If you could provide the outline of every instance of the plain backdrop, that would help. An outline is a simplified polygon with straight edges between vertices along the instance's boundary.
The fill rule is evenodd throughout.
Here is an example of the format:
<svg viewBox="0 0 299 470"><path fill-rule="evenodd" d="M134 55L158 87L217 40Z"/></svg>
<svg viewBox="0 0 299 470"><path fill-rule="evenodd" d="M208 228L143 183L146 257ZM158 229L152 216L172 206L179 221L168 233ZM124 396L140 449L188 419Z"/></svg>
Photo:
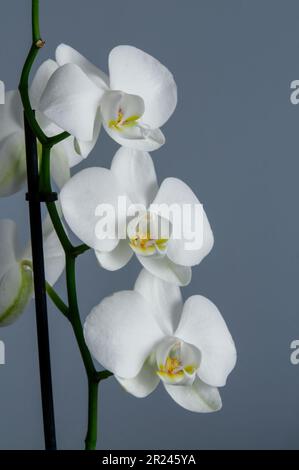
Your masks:
<svg viewBox="0 0 299 470"><path fill-rule="evenodd" d="M290 82L299 78L299 2L295 0L162 0L138 0L105 2L93 0L41 0L41 30L47 46L41 51L37 63L53 55L57 45L62 42L72 45L106 71L109 50L120 44L135 45L161 60L175 74L180 98L176 111L164 128L167 141L164 147L152 154L160 183L167 176L179 177L190 185L204 204L215 235L215 246L210 255L194 270L191 284L182 290L184 298L197 293L207 296L219 307L235 340L238 353L238 363L221 393L224 407L219 413L203 415L187 412L174 403L161 386L147 399L137 399L124 392L112 377L100 386L99 429L99 449L187 449L298 448L299 420L299 367L290 363L290 342L299 338L299 189L298 185L299 165L298 137L299 133L299 108L290 103ZM43 437L34 310L32 304L15 325L0 330L0 339L6 344L6 365L0 367L0 449L42 449ZM86 429L87 401L86 377L69 323L49 304L52 362L58 444L61 449L82 448ZM30 0L11 0L0 4L0 79L4 81L7 89L15 89L30 42ZM131 288L141 267L135 259L124 269L113 273L101 270L91 252L81 258L78 267L78 285L82 320L101 298L115 291ZM23 244L28 236L27 204L22 192L13 197L0 200L0 216L18 220ZM117 146L103 131L94 151L76 170L91 165L109 166ZM56 287L62 295L66 296L62 279Z"/></svg>

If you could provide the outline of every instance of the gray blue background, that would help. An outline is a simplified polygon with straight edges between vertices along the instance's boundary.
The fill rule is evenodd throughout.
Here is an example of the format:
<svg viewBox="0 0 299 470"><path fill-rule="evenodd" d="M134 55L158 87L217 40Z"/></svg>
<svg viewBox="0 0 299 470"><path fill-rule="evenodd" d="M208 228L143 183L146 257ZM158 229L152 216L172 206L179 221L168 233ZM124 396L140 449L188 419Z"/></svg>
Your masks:
<svg viewBox="0 0 299 470"><path fill-rule="evenodd" d="M204 204L215 234L215 248L199 267L194 269L192 283L182 291L185 298L196 293L204 294L218 305L234 337L238 352L238 363L222 393L223 411L208 415L193 414L182 409L171 400L161 387L147 399L138 400L123 391L113 378L102 383L100 390L100 449L182 449L299 448L299 367L290 364L290 341L299 338L299 150L299 108L290 104L290 82L299 78L299 2L295 0L150 0L138 0L105 2L93 0L41 0L41 29L48 46L40 53L39 61L52 55L60 41L72 45L105 70L109 50L119 44L135 45L160 59L174 74L179 88L179 102L176 112L163 129L167 139L166 145L152 154L160 182L167 176L176 176L189 183ZM34 311L32 304L19 321L9 328L0 330L0 339L5 341L7 365L0 367L0 449L38 449L43 447L43 442ZM64 318L50 305L49 311L58 444L60 448L81 448L85 433L86 411L86 378L70 326ZM9 89L15 89L30 41L30 0L1 2L0 19L0 77ZM140 268L136 260L120 271L112 273L99 269L93 255L89 253L80 259L78 274L79 296L83 319L100 299L114 291L131 288ZM14 197L0 200L0 216L17 219L24 241L28 233L27 206L21 193ZM117 147L103 132L94 151L81 166L94 165L108 166ZM61 280L57 288L64 296L64 286Z"/></svg>

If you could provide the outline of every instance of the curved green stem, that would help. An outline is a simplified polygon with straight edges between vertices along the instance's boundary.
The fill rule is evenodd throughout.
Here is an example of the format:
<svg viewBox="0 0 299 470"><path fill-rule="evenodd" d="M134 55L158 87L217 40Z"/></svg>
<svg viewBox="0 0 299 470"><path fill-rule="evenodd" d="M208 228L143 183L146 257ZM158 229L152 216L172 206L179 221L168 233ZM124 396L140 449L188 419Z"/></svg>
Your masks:
<svg viewBox="0 0 299 470"><path fill-rule="evenodd" d="M72 253L75 249L70 241L62 223L57 207L55 202L47 202L46 204L52 222L55 230L65 252L68 253ZM51 180L50 158L51 154L51 148L43 144L42 149L42 153L40 173L40 192L47 194L52 193Z"/></svg>
<svg viewBox="0 0 299 470"><path fill-rule="evenodd" d="M50 146L50 147L60 142L68 137L69 133L65 132L55 135L57 136L48 137L43 131L36 120L34 112L31 107L29 92L29 77L33 64L40 49L43 47L44 43L41 39L39 25L39 0L32 0L32 44L22 70L19 86L19 90L28 122L35 135L41 143Z"/></svg>
<svg viewBox="0 0 299 470"><path fill-rule="evenodd" d="M69 308L69 319L72 325L75 336L77 341L88 378L88 427L85 442L85 450L92 450L96 448L97 436L98 410L98 386L100 381L98 378L98 374L95 368L89 351L85 342L80 316L78 306L76 288L75 257L66 253L66 273Z"/></svg>
<svg viewBox="0 0 299 470"><path fill-rule="evenodd" d="M96 376L96 371L89 351L86 345L85 341L79 312L76 289L75 258L67 254L66 255L66 274L67 286L69 309L69 316L80 351L85 368L88 375L92 380Z"/></svg>
<svg viewBox="0 0 299 470"><path fill-rule="evenodd" d="M69 308L59 296L52 286L47 282L46 283L46 291L48 295L58 310L63 313L65 317L69 319Z"/></svg>

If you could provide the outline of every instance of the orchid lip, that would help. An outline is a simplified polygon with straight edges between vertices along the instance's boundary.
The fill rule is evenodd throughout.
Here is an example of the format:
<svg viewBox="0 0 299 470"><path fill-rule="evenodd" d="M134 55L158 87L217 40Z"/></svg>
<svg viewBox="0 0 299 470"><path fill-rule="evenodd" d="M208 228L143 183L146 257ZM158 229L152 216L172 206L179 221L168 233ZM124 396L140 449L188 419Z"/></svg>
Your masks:
<svg viewBox="0 0 299 470"><path fill-rule="evenodd" d="M169 238L169 224L167 224L167 230L160 224L163 222L162 218L150 212L146 212L130 221L127 231L129 240L129 245L136 254L144 256L151 256L162 257L166 255Z"/></svg>
<svg viewBox="0 0 299 470"><path fill-rule="evenodd" d="M196 364L189 356L189 361L184 355L182 351L184 344L183 342L173 337L173 341L172 343L168 340L165 345L166 349L162 347L167 357L161 357L161 349L157 356L157 361L158 369L156 372L162 381L167 384L178 384L183 385L193 383L196 372L199 368L199 364Z"/></svg>
<svg viewBox="0 0 299 470"><path fill-rule="evenodd" d="M140 255L147 256L155 255L159 256L163 256L166 254L168 239L151 239L149 235L149 237L142 237L137 233L136 236L130 239L129 245L135 253Z"/></svg>
<svg viewBox="0 0 299 470"><path fill-rule="evenodd" d="M124 118L124 113L122 109L120 108L118 112L117 119L115 120L110 120L108 124L108 127L116 131L122 132L124 128L128 128L136 126L137 122L140 118L142 116L138 115L133 115L126 118Z"/></svg>

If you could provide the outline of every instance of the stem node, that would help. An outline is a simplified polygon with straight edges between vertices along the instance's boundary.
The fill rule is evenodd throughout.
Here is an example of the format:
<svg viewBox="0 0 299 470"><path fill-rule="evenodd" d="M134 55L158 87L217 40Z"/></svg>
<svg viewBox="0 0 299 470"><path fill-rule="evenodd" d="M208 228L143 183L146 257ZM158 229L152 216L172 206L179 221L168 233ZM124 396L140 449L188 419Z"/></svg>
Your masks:
<svg viewBox="0 0 299 470"><path fill-rule="evenodd" d="M39 39L35 42L35 46L39 49L43 48L46 42L44 41L45 40Z"/></svg>

